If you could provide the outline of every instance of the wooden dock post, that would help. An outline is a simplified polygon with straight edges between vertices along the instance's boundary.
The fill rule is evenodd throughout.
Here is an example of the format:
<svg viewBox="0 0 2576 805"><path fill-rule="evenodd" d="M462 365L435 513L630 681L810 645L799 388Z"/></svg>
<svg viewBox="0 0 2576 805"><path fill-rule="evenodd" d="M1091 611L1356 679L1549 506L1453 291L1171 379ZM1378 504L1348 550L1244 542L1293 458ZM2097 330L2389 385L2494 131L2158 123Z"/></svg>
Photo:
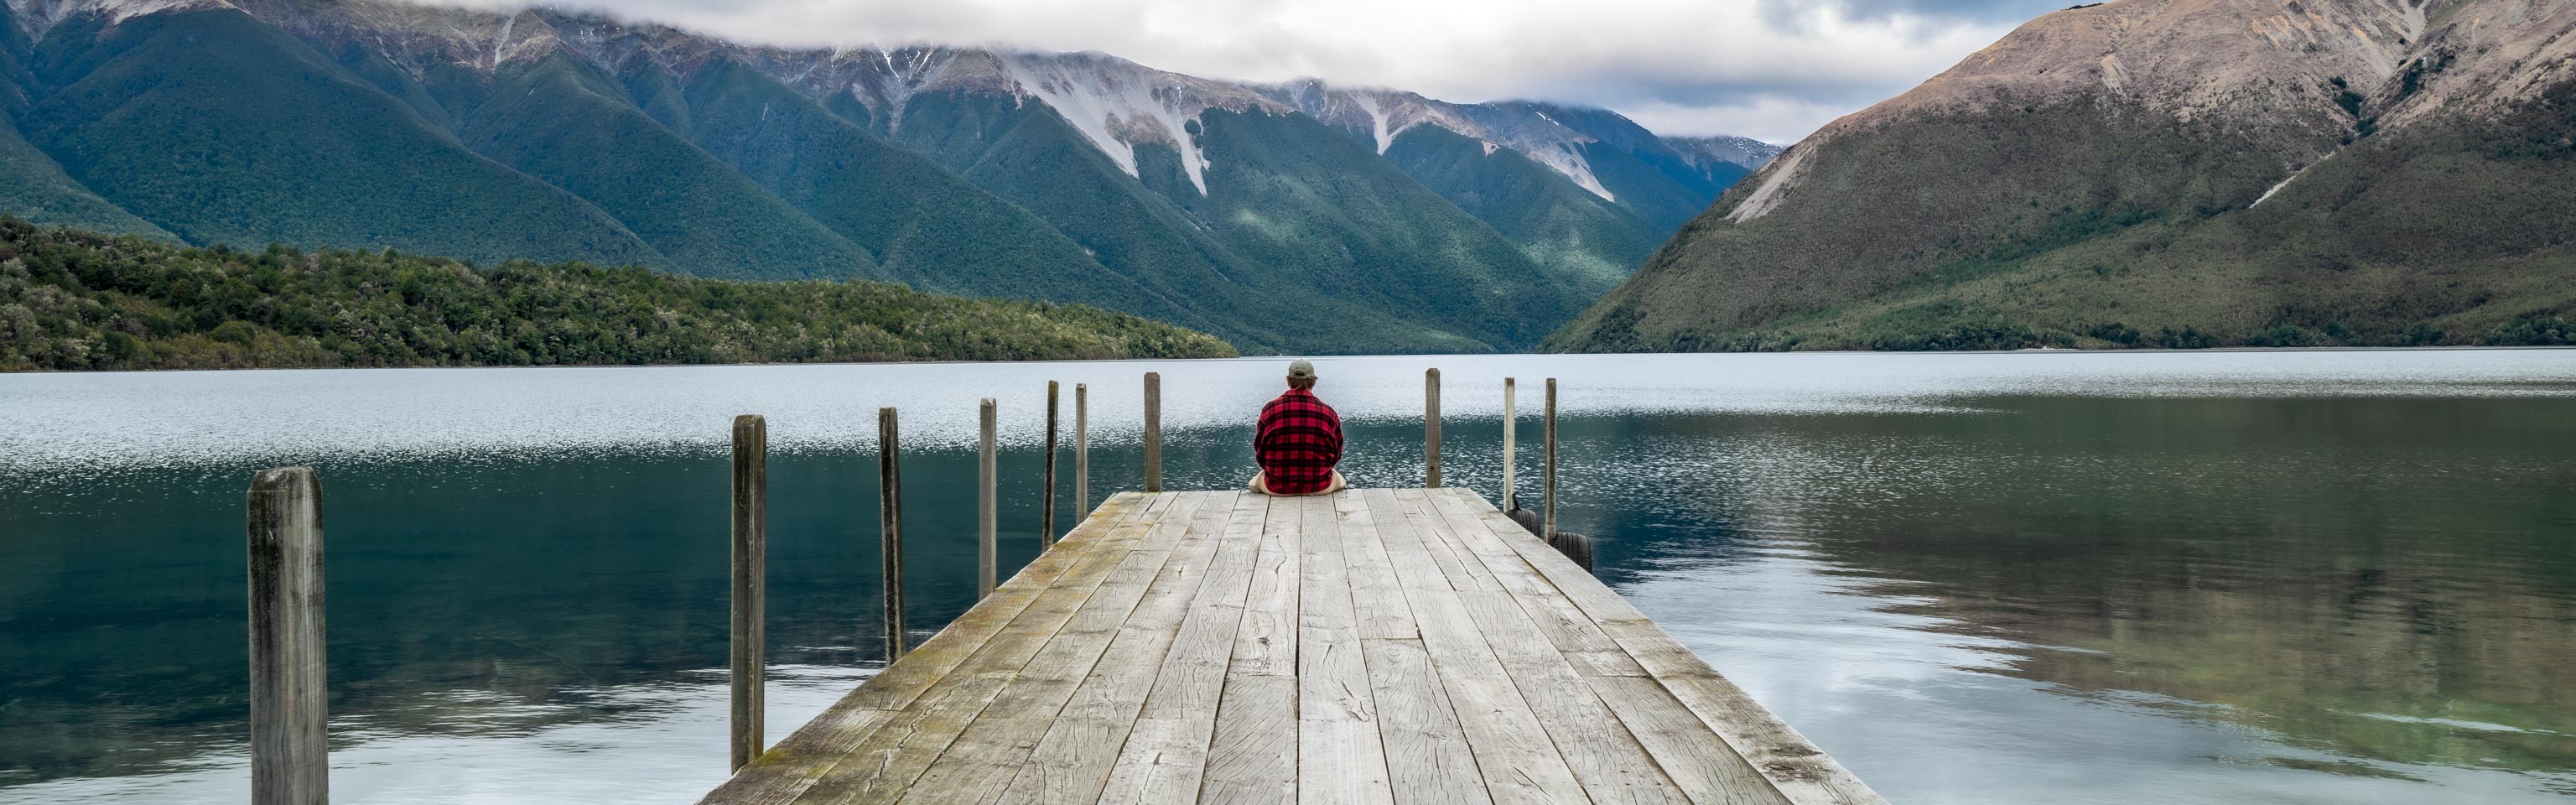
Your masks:
<svg viewBox="0 0 2576 805"><path fill-rule="evenodd" d="M895 407L881 407L879 426L880 468L880 542L883 586L884 636L888 662L899 659L907 652L907 641L904 629L904 593L902 552L898 413Z"/></svg>
<svg viewBox="0 0 2576 805"><path fill-rule="evenodd" d="M995 398L982 398L980 405L979 477L977 549L977 565L978 601L989 596L997 584L997 462L996 458L997 404Z"/></svg>
<svg viewBox="0 0 2576 805"><path fill-rule="evenodd" d="M731 770L739 770L763 752L765 608L766 450L765 419L758 415L742 415L735 418L732 437L731 564Z"/></svg>
<svg viewBox="0 0 2576 805"><path fill-rule="evenodd" d="M323 546L318 480L309 467L264 470L255 476L247 495L248 601L253 805L328 805L327 712Z"/></svg>
<svg viewBox="0 0 2576 805"><path fill-rule="evenodd" d="M1546 383L1544 424L1543 513L1541 537L1553 543L1557 530L1557 384L1555 378L1547 378Z"/></svg>
<svg viewBox="0 0 2576 805"><path fill-rule="evenodd" d="M1147 372L1144 376L1144 422L1143 445L1144 491L1148 493L1162 492L1162 452L1160 420L1160 406L1161 398L1160 377L1158 372Z"/></svg>
<svg viewBox="0 0 2576 805"><path fill-rule="evenodd" d="M1087 400L1087 384L1077 383L1074 396L1075 405L1074 437L1076 514L1087 519L1091 513L1088 504Z"/></svg>
<svg viewBox="0 0 2576 805"><path fill-rule="evenodd" d="M1047 395L1043 495L1041 514L1040 547L1042 552L1051 547L1055 537L1059 403L1059 381L1049 380Z"/></svg>
<svg viewBox="0 0 2576 805"><path fill-rule="evenodd" d="M1426 371L1425 435L1426 461L1426 488L1438 488L1442 487L1441 460L1440 369L1432 368Z"/></svg>
<svg viewBox="0 0 2576 805"><path fill-rule="evenodd" d="M1516 422L1515 399L1515 378L1506 377L1504 383L1502 437L1502 476L1501 509L1507 513L1517 508L1515 481L1515 432Z"/></svg>

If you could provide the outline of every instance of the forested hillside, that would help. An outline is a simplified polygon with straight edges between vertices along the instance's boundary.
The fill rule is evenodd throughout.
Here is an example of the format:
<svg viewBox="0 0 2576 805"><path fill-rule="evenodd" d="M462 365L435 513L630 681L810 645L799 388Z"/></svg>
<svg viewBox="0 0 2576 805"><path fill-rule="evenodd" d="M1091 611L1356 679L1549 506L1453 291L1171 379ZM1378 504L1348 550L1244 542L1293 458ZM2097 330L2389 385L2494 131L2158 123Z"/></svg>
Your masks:
<svg viewBox="0 0 2576 805"><path fill-rule="evenodd" d="M1213 337L1137 317L1075 305L955 298L872 281L737 281L682 277L644 269L506 261L485 270L451 259L384 252L197 249L147 239L40 227L0 217L0 371L50 370L552 365L1231 357L1236 351Z"/></svg>
<svg viewBox="0 0 2576 805"><path fill-rule="evenodd" d="M1609 111L1517 102L1450 104L1390 90L1249 84L1168 73L1101 53L1044 53L975 48L781 48L718 39L651 23L543 7L499 11L371 0L0 0L0 211L42 224L135 234L196 246L269 244L447 255L487 265L504 259L571 260L732 279L874 279L939 293L1087 304L1191 327L1257 352L1478 352L1528 349L1617 281L1745 168L1702 159Z"/></svg>

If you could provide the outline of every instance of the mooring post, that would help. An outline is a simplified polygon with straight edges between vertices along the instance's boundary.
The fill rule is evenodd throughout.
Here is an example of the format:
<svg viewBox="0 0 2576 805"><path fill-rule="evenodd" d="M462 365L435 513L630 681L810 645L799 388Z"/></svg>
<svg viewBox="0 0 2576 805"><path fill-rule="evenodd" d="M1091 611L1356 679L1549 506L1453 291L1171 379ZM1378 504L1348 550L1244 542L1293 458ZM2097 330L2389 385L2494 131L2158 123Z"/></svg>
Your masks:
<svg viewBox="0 0 2576 805"><path fill-rule="evenodd" d="M1160 421L1160 378L1158 372L1147 372L1144 376L1144 418L1143 455L1145 492L1156 493L1162 491L1162 451Z"/></svg>
<svg viewBox="0 0 2576 805"><path fill-rule="evenodd" d="M1087 384L1077 383L1074 396L1075 404L1074 436L1076 516L1087 518L1090 510L1088 503L1087 406Z"/></svg>
<svg viewBox="0 0 2576 805"><path fill-rule="evenodd" d="M988 597L996 586L997 500L997 471L996 450L997 406L995 398L983 398L980 404L979 493L977 544L978 600Z"/></svg>
<svg viewBox="0 0 2576 805"><path fill-rule="evenodd" d="M1039 536L1041 551L1050 548L1054 540L1057 482L1057 458L1059 406L1059 381L1049 380L1047 396L1043 496L1041 511L1041 528Z"/></svg>
<svg viewBox="0 0 2576 805"><path fill-rule="evenodd" d="M1515 473L1515 379L1507 377L1504 382L1502 456L1502 510L1507 513L1516 508Z"/></svg>
<svg viewBox="0 0 2576 805"><path fill-rule="evenodd" d="M1425 446L1426 450L1426 485L1429 489L1442 487L1441 463L1440 370L1436 368L1426 370Z"/></svg>
<svg viewBox="0 0 2576 805"><path fill-rule="evenodd" d="M1548 378L1546 382L1544 428L1544 448L1545 456L1543 472L1544 493L1543 500L1542 538L1553 542L1557 532L1557 384L1555 378Z"/></svg>
<svg viewBox="0 0 2576 805"><path fill-rule="evenodd" d="M323 538L317 478L309 467L264 470L256 475L247 493L248 601L253 805L328 805L328 786Z"/></svg>
<svg viewBox="0 0 2576 805"><path fill-rule="evenodd" d="M904 609L899 458L900 454L897 408L881 407L879 426L880 468L880 542L883 586L884 636L888 663L898 660L907 650L903 613Z"/></svg>
<svg viewBox="0 0 2576 805"><path fill-rule="evenodd" d="M757 414L737 416L732 433L731 572L731 769L740 770L764 750L763 728L766 488L766 452L765 419Z"/></svg>

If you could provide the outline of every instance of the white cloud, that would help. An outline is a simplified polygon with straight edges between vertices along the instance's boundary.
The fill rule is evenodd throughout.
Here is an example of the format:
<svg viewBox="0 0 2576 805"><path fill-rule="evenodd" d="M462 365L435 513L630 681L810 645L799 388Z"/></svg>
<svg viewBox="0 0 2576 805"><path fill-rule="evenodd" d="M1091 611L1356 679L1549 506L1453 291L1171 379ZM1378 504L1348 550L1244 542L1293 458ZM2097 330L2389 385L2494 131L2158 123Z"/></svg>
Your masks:
<svg viewBox="0 0 2576 805"><path fill-rule="evenodd" d="M1817 0L1806 6L1783 0L1058 0L630 0L613 4L572 0L571 4L753 42L817 46L924 43L1008 45L1047 50L1100 50L1163 69L1210 77L1267 81L1314 75L1333 82L1397 87L1456 102L1530 98L1599 105L1629 114L1662 133L1735 133L1786 143L1823 123L1910 87L2002 35L2031 0L1868 0ZM494 8L525 3L466 0Z"/></svg>

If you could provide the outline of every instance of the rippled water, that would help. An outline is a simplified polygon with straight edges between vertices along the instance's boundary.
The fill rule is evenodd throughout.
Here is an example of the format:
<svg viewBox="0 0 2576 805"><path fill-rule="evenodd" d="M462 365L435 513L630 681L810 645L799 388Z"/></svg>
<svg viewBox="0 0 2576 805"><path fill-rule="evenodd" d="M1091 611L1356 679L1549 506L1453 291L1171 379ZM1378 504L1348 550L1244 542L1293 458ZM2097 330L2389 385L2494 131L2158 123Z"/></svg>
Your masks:
<svg viewBox="0 0 2576 805"><path fill-rule="evenodd" d="M1450 483L1495 489L1501 377L1522 378L1523 433L1535 441L1540 377L1561 378L1569 528L1597 535L1602 578L1896 802L2520 802L2576 799L2576 607L2576 350L2492 351L1357 358L1320 361L1324 394L1353 421L1350 475L1365 486L1419 484L1421 368L1442 367ZM1091 383L1097 497L1134 484L1139 373L1163 372L1173 487L1235 485L1248 471L1248 419L1276 384L1276 360L1159 363L166 373L0 377L0 802L236 802L246 797L241 490L259 467L308 462L323 472L328 527L335 796L349 802L690 802L724 776L725 436L733 413L766 413L773 440L771 739L819 711L881 661L875 630L874 407L904 408L914 628L926 633L969 603L974 399L1000 397L1005 431L1004 566L1034 555L1044 380Z"/></svg>

